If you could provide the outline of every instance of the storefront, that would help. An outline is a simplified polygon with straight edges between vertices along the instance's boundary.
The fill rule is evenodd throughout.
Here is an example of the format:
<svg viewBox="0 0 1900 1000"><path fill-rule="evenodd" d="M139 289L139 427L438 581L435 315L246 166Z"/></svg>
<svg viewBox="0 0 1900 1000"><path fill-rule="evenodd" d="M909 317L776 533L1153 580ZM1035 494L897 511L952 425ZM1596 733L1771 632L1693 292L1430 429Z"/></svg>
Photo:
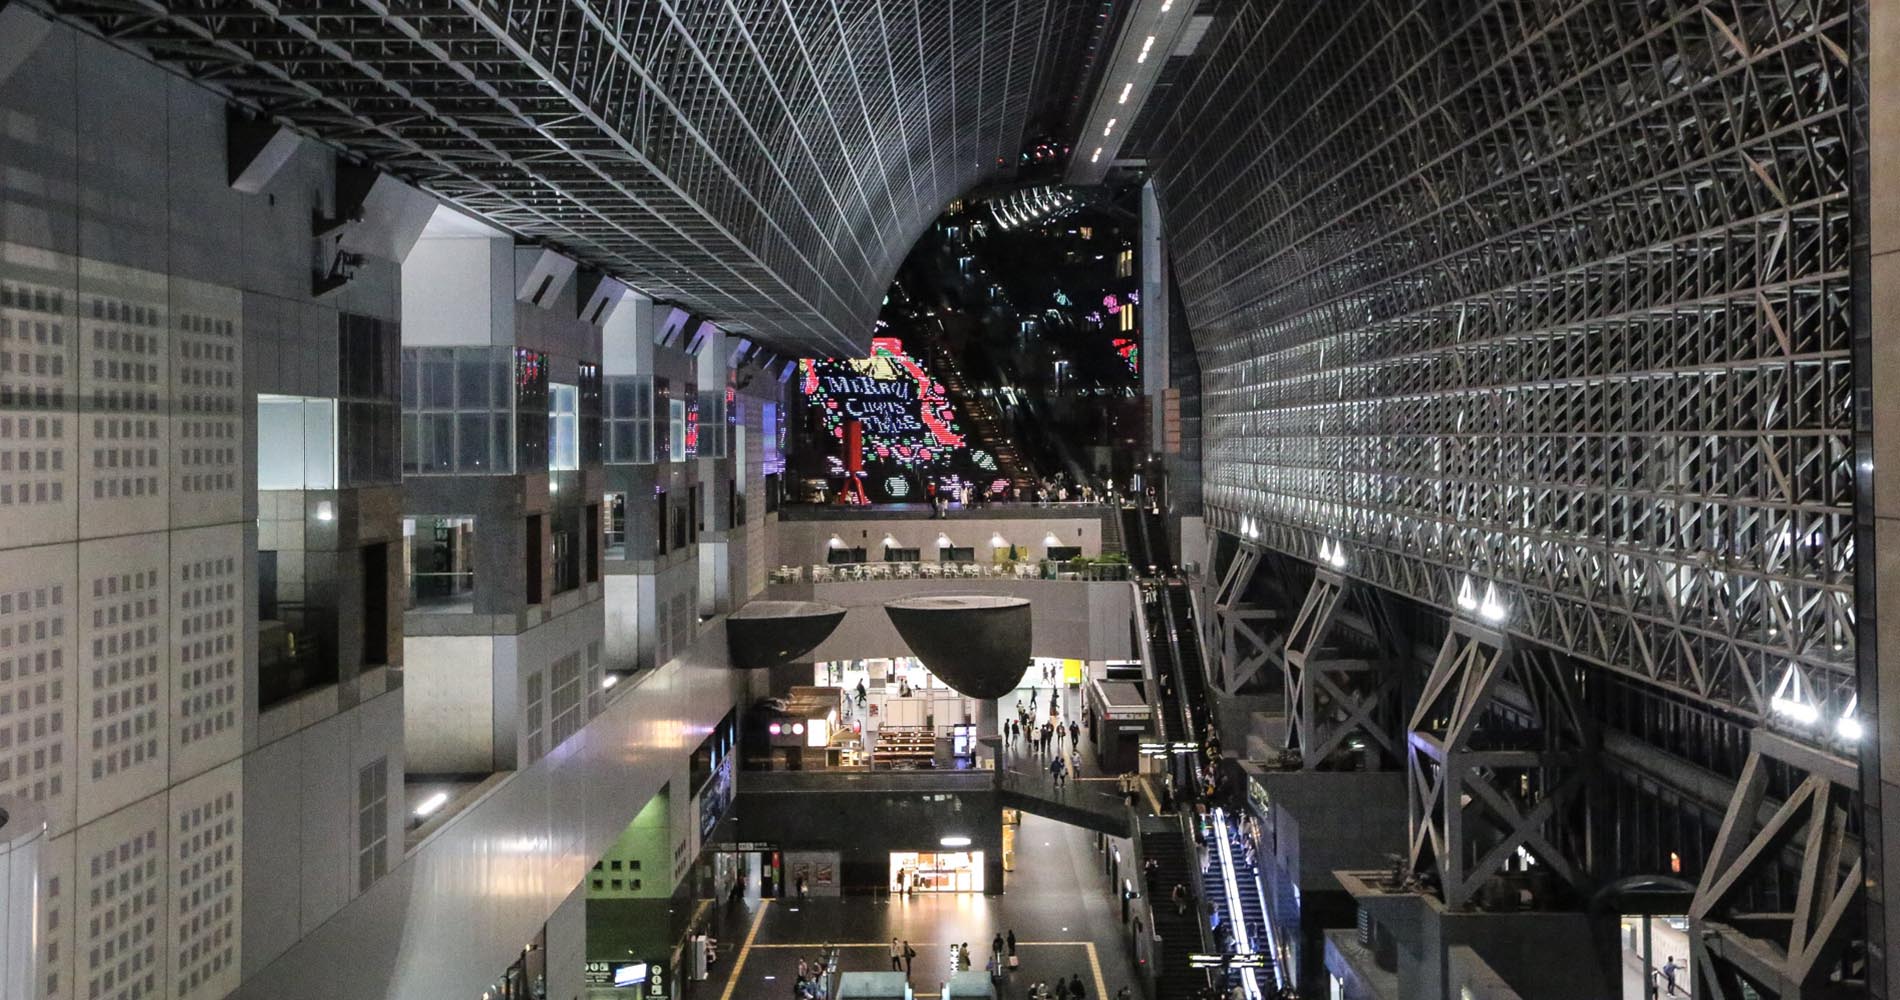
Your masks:
<svg viewBox="0 0 1900 1000"><path fill-rule="evenodd" d="M985 888L985 853L981 851L942 851L938 852L890 852L890 886L893 893L914 892L983 892Z"/></svg>

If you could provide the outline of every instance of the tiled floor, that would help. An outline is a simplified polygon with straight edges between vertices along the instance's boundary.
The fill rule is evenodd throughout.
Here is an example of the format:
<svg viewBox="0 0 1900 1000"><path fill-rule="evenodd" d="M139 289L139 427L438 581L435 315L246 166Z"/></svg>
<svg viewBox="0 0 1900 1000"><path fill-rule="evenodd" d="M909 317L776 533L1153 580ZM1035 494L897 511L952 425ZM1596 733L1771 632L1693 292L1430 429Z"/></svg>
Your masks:
<svg viewBox="0 0 1900 1000"><path fill-rule="evenodd" d="M803 905L784 899L730 915L720 934L722 958L711 980L695 984L688 995L696 1000L742 1000L791 996L799 958L813 959L826 942L841 946L841 968L846 971L889 970L889 938L907 939L917 952L910 980L920 996L934 996L951 970L950 945L967 942L976 969L988 959L993 935L1015 929L1022 968L998 986L1002 998L1021 998L1033 983L1080 975L1089 999L1112 998L1124 986L1137 996L1136 975L1095 833L1026 814L1017 835L1017 870L1008 874L1003 895L928 894L896 899L863 897L812 899ZM1122 857L1132 857L1129 846L1121 842Z"/></svg>

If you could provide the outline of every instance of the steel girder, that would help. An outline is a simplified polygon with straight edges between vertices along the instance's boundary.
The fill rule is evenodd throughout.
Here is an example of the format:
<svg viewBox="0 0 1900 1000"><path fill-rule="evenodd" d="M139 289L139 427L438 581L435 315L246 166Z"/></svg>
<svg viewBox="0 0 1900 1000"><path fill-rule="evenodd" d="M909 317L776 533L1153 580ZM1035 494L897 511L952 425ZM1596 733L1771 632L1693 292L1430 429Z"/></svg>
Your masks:
<svg viewBox="0 0 1900 1000"><path fill-rule="evenodd" d="M1574 680L1547 652L1515 649L1507 636L1455 618L1407 726L1408 871L1436 877L1443 902L1453 909L1466 908L1508 871L1525 872L1519 852L1575 890L1584 888L1591 861L1587 856L1586 769L1593 746L1577 704Z"/></svg>
<svg viewBox="0 0 1900 1000"><path fill-rule="evenodd" d="M1209 523L1236 532L1245 516L1263 543L1309 560L1323 541L1344 542L1356 577L1448 609L1467 574L1496 585L1512 632L1758 719L1790 670L1830 727L1852 698L1852 502L1848 28L1857 0L1549 0L1345 0L1325 2L1218 3L1215 25L1181 72L1170 107L1147 116L1178 276L1203 368Z"/></svg>
<svg viewBox="0 0 1900 1000"><path fill-rule="evenodd" d="M1861 852L1851 843L1848 827L1859 780L1853 763L1758 729L1752 739L1751 750L1690 907L1692 963L1699 996L1728 1000L1764 995L1784 998L1860 995L1852 990L1854 975L1833 979L1836 967L1856 936L1865 884ZM1792 792L1769 814L1770 761L1790 772ZM1788 851L1798 852L1794 891L1777 884L1773 872Z"/></svg>
<svg viewBox="0 0 1900 1000"><path fill-rule="evenodd" d="M156 0L36 0L48 12L90 28L246 105L400 175L524 237L549 241L660 299L675 301L776 346L825 354L862 352L889 281L916 237L945 204L977 183L1014 166L1032 103L1039 76L1062 64L1048 49L1086 43L1085 25L1059 11L1059 0Z"/></svg>
<svg viewBox="0 0 1900 1000"><path fill-rule="evenodd" d="M1249 603L1246 597L1262 558L1262 550L1242 541L1224 572L1205 597L1202 603L1212 609L1203 622L1203 647L1212 651L1209 664L1213 682L1224 694L1235 695L1266 667L1281 658L1284 637L1263 631L1262 626L1278 619L1280 614L1274 609Z"/></svg>
<svg viewBox="0 0 1900 1000"><path fill-rule="evenodd" d="M1356 595L1364 613L1372 617L1369 630L1384 638L1394 634L1380 613L1381 603L1373 589L1326 567L1320 567L1285 638L1281 659L1289 720L1288 749L1298 751L1303 768L1315 769L1333 757L1353 736L1364 737L1369 749L1377 747L1382 762L1395 762L1401 755L1394 741L1390 715L1396 712L1400 666L1381 655L1355 655L1340 646L1343 602Z"/></svg>

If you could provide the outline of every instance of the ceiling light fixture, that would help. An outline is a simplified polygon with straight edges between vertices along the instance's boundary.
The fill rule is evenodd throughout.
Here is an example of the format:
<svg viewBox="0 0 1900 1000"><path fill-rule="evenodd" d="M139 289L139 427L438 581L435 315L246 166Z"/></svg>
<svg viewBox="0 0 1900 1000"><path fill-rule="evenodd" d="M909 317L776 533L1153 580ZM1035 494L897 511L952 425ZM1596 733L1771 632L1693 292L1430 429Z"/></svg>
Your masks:
<svg viewBox="0 0 1900 1000"><path fill-rule="evenodd" d="M1118 118L1111 118L1106 124L1102 135L1106 137L1110 135L1118 122Z"/></svg>
<svg viewBox="0 0 1900 1000"><path fill-rule="evenodd" d="M446 792L438 792L430 796L417 806L414 813L418 817L427 817L442 808L450 799Z"/></svg>
<svg viewBox="0 0 1900 1000"><path fill-rule="evenodd" d="M972 842L970 837L961 835L944 836L940 840L940 846L949 847L964 847L969 846Z"/></svg>
<svg viewBox="0 0 1900 1000"><path fill-rule="evenodd" d="M1103 147L1096 147L1090 161L1092 163L1098 162L1103 152Z"/></svg>
<svg viewBox="0 0 1900 1000"><path fill-rule="evenodd" d="M1130 82L1124 85L1118 99L1118 104L1126 104L1131 94L1133 84Z"/></svg>
<svg viewBox="0 0 1900 1000"><path fill-rule="evenodd" d="M1148 35L1145 39L1137 59L1138 64L1145 62L1153 47L1157 37L1153 35Z"/></svg>

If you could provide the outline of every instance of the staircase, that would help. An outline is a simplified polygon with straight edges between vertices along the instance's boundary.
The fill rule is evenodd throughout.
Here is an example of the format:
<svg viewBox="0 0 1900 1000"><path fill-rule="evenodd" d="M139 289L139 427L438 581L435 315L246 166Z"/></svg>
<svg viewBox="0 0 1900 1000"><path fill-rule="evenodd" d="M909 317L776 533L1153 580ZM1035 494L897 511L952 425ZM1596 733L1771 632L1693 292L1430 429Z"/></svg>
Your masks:
<svg viewBox="0 0 1900 1000"><path fill-rule="evenodd" d="M1178 915L1169 897L1175 884L1194 886L1187 846L1177 822L1171 818L1143 820L1141 844L1143 866L1151 858L1158 864L1158 871L1147 890L1152 901L1156 930L1161 937L1156 1000L1196 1000L1207 981L1205 973L1189 967L1189 956L1200 950L1202 945L1195 907L1191 900L1186 915Z"/></svg>
<svg viewBox="0 0 1900 1000"><path fill-rule="evenodd" d="M1147 575L1153 563L1145 543L1145 537L1142 531L1142 513L1137 507L1122 507L1117 510L1117 532L1122 544L1127 552L1133 572L1137 575Z"/></svg>
<svg viewBox="0 0 1900 1000"><path fill-rule="evenodd" d="M931 349L929 362L935 377L943 386L951 403L963 416L971 448L980 445L995 458L997 474L1030 495L1036 482L994 400L971 391L958 363L952 354L941 347Z"/></svg>

